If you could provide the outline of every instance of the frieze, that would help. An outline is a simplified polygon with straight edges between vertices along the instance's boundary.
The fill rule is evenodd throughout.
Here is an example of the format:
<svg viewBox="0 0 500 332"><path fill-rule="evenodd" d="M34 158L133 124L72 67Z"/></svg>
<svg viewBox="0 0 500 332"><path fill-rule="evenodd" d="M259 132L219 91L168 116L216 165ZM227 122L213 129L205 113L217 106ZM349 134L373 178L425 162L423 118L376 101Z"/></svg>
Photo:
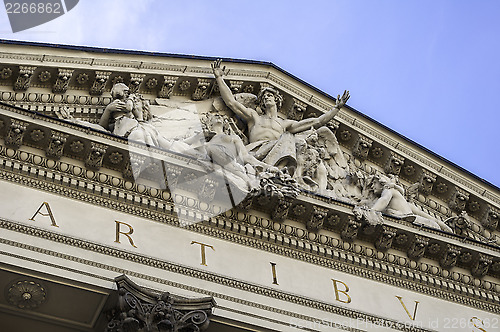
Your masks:
<svg viewBox="0 0 500 332"><path fill-rule="evenodd" d="M259 294L267 296L271 296L290 302L355 319L361 319L366 322L381 322L385 326L392 325L401 327L403 331L429 331L402 324L398 324L394 321L361 312L295 295L281 292L268 288L260 286L256 286L239 281L210 274L204 271L192 269L162 261L155 261L150 265L156 268L172 270L171 271L214 282L227 281L224 285L252 292L257 289ZM298 313L246 300L239 297L235 297L224 294L211 291L206 289L158 278L151 275L104 264L60 253L42 248L31 246L27 247L21 243L0 239L0 243L4 243L13 246L19 246L31 250L73 261L90 266L144 280L190 291L195 293L202 294L215 298L263 310L269 312L277 313L285 316L292 317L306 321L313 321L315 318ZM73 269L67 266L62 266L5 252L1 253L5 255L72 272L77 274L81 274L114 283L114 279L100 275ZM350 327L341 325L337 327L348 331L361 332L363 331ZM123 255L119 255L118 257L125 259L129 259L133 256ZM147 258L141 259L136 260L148 264ZM92 247L93 250L98 249L97 245L96 247ZM112 251L106 251L107 255ZM218 308L225 309L218 305Z"/></svg>
<svg viewBox="0 0 500 332"><path fill-rule="evenodd" d="M268 287L256 285L209 272L180 265L167 261L129 252L79 239L66 236L40 229L36 227L19 224L0 219L0 227L57 242L108 255L133 262L212 282L234 288L302 305L351 317L359 315L357 311L311 299L298 295L291 294ZM115 272L158 282L158 278L142 274L138 275L132 271L96 262L47 249L20 243L5 239L0 239L0 243L42 253L48 255ZM440 289L414 289L417 287L409 287L408 289L448 300L495 313L499 312L500 308L494 303L498 300L498 296L490 299L490 303L466 296L444 292ZM387 283L396 278L382 276L376 273L374 275L360 273L356 275ZM406 286L407 281L400 279L398 286ZM440 282L441 287L452 287L444 282ZM360 314L367 318L374 317L366 314ZM390 272L397 272L398 268L387 271ZM413 273L409 271L407 276L411 277ZM339 271L347 272L344 268ZM447 296L442 297L443 293ZM214 297L219 298L216 294Z"/></svg>

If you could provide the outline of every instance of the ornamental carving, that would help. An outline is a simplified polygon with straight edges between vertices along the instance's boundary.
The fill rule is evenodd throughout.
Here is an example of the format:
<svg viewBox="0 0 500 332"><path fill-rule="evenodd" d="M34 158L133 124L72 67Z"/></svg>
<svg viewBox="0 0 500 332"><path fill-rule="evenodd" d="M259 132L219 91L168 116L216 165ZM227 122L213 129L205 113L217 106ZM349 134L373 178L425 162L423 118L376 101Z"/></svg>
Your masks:
<svg viewBox="0 0 500 332"><path fill-rule="evenodd" d="M487 209L482 219L481 218L481 223L486 229L490 230L494 230L498 228L500 217L500 209L494 207L490 205L488 205Z"/></svg>
<svg viewBox="0 0 500 332"><path fill-rule="evenodd" d="M149 78L145 83L146 88L150 90L151 90L157 87L158 85L158 80L156 78L152 77L153 78Z"/></svg>
<svg viewBox="0 0 500 332"><path fill-rule="evenodd" d="M179 77L175 76L164 76L164 82L159 92L158 93L158 97L161 98L170 98L174 89L174 87Z"/></svg>
<svg viewBox="0 0 500 332"><path fill-rule="evenodd" d="M358 135L358 138L355 143L352 150L353 155L358 158L363 160L367 158L368 156L369 151L372 145L373 140L370 139L361 135Z"/></svg>
<svg viewBox="0 0 500 332"><path fill-rule="evenodd" d="M31 131L29 135L32 141L34 142L38 142L42 141L45 137L45 134L43 130L37 129L35 129Z"/></svg>
<svg viewBox="0 0 500 332"><path fill-rule="evenodd" d="M277 199L271 212L271 217L274 221L281 222L287 218L289 210L292 204L291 198L281 197Z"/></svg>
<svg viewBox="0 0 500 332"><path fill-rule="evenodd" d="M460 215L451 217L445 220L445 223L452 229L455 234L463 236L468 236L472 224L470 220L469 221L469 217L465 211L463 211Z"/></svg>
<svg viewBox="0 0 500 332"><path fill-rule="evenodd" d="M358 235L360 229L362 224L362 222L352 218L351 219L350 217L344 225L341 231L341 238L347 242L351 242L355 240Z"/></svg>
<svg viewBox="0 0 500 332"><path fill-rule="evenodd" d="M242 87L243 83L243 81L240 81L230 80L229 83L231 90L234 94L241 92Z"/></svg>
<svg viewBox="0 0 500 332"><path fill-rule="evenodd" d="M30 85L31 79L36 68L37 67L29 66L19 66L19 74L16 81L14 85L14 90L17 91L24 91L28 89Z"/></svg>
<svg viewBox="0 0 500 332"><path fill-rule="evenodd" d="M393 152L390 152L390 155L385 165L384 166L384 171L388 174L399 175L400 173L405 160L405 158Z"/></svg>
<svg viewBox="0 0 500 332"><path fill-rule="evenodd" d="M192 99L196 101L206 99L211 93L210 87L211 83L211 79L198 79L196 88L192 95Z"/></svg>
<svg viewBox="0 0 500 332"><path fill-rule="evenodd" d="M58 72L58 76L56 81L54 84L52 91L55 93L64 93L67 91L71 77L72 77L74 70L66 69L59 69Z"/></svg>
<svg viewBox="0 0 500 332"><path fill-rule="evenodd" d="M422 173L422 174L420 178L420 183L419 192L424 195L428 195L432 192L433 186L436 181L437 177L436 175L424 169L423 168Z"/></svg>
<svg viewBox="0 0 500 332"><path fill-rule="evenodd" d="M441 258L440 259L440 266L445 269L449 269L455 266L456 264L461 251L460 248L455 247L450 245L448 245L446 249L445 249Z"/></svg>
<svg viewBox="0 0 500 332"><path fill-rule="evenodd" d="M131 93L137 93L139 90L140 86L146 75L144 74L139 74L133 73L131 74L130 75L130 79L129 88Z"/></svg>
<svg viewBox="0 0 500 332"><path fill-rule="evenodd" d="M52 77L52 75L50 71L46 70L42 71L38 74L38 80L43 83L45 83L49 81Z"/></svg>
<svg viewBox="0 0 500 332"><path fill-rule="evenodd" d="M132 282L125 276L114 278L118 288L118 300L115 308L108 313L108 323L104 332L162 332L203 331L207 329L209 325L209 319L212 314L212 308L216 305L212 297L190 299L186 299L174 296L169 293L156 294L141 288Z"/></svg>
<svg viewBox="0 0 500 332"><path fill-rule="evenodd" d="M416 235L415 239L410 245L407 251L407 254L409 258L413 260L417 260L421 258L424 254L429 241L425 238Z"/></svg>
<svg viewBox="0 0 500 332"><path fill-rule="evenodd" d="M98 143L92 142L91 145L89 153L85 161L85 164L87 168L94 170L98 170L102 165L103 160L107 147L107 146Z"/></svg>
<svg viewBox="0 0 500 332"><path fill-rule="evenodd" d="M107 82L111 74L111 72L100 71L96 71L95 74L95 79L93 82L89 92L92 95L101 95L104 91Z"/></svg>
<svg viewBox="0 0 500 332"><path fill-rule="evenodd" d="M288 118L291 119L298 121L302 120L305 111L307 107L307 104L299 100L294 98L293 100L294 102L292 107L288 114Z"/></svg>
<svg viewBox="0 0 500 332"><path fill-rule="evenodd" d="M207 178L203 181L199 195L200 200L207 202L211 202L214 198L216 194L219 184L220 183L216 181L212 178Z"/></svg>
<svg viewBox="0 0 500 332"><path fill-rule="evenodd" d="M465 210L467 202L469 199L469 193L460 188L456 187L450 198L448 203L451 210L455 211L456 212L461 212Z"/></svg>
<svg viewBox="0 0 500 332"><path fill-rule="evenodd" d="M69 135L53 131L51 131L51 135L48 146L47 145L46 151L46 155L48 158L55 159L60 159L63 153L65 143Z"/></svg>
<svg viewBox="0 0 500 332"><path fill-rule="evenodd" d="M86 73L81 73L76 76L76 83L80 85L82 85L88 82L89 80L89 75Z"/></svg>
<svg viewBox="0 0 500 332"><path fill-rule="evenodd" d="M471 271L472 275L478 278L481 278L485 276L488 271L488 269L492 262L491 258L485 255L481 254L479 254L476 260L473 262Z"/></svg>
<svg viewBox="0 0 500 332"><path fill-rule="evenodd" d="M306 222L306 228L312 232L316 232L322 228L325 221L328 213L328 209L316 206L313 206L313 210L312 213L310 217Z"/></svg>
<svg viewBox="0 0 500 332"><path fill-rule="evenodd" d="M396 235L396 231L383 228L379 235L377 237L375 244L376 249L382 252L384 252L391 248L393 240L394 239Z"/></svg>
<svg viewBox="0 0 500 332"><path fill-rule="evenodd" d="M11 68L7 67L5 67L0 70L0 79L5 80L11 77L13 72Z"/></svg>
<svg viewBox="0 0 500 332"><path fill-rule="evenodd" d="M46 291L44 287L39 283L35 281L31 280L22 280L14 283L9 286L6 294L8 302L12 305L17 307L21 309L25 309L32 310L37 308L46 301Z"/></svg>
<svg viewBox="0 0 500 332"><path fill-rule="evenodd" d="M14 149L18 149L22 144L24 134L26 130L28 123L21 121L13 119L12 118L9 130L6 137L5 138L5 145Z"/></svg>

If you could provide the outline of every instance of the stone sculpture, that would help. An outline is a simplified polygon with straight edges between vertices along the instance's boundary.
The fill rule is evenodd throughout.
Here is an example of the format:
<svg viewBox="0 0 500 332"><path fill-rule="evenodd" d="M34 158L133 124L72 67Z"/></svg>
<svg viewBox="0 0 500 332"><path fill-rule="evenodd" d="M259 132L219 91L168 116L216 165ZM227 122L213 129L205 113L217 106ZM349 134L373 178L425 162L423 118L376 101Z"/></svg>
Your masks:
<svg viewBox="0 0 500 332"><path fill-rule="evenodd" d="M210 158L212 162L202 162L210 170L214 169L227 179L232 182L242 190L247 191L258 188L258 182L256 178L257 173L256 168L263 170L267 169L268 165L258 160L249 154L244 145L240 137L234 134L228 134L224 132L224 121L221 115L216 114L211 116L209 122L212 132L216 134L205 144L204 148L207 154Z"/></svg>
<svg viewBox="0 0 500 332"><path fill-rule="evenodd" d="M212 64L212 69L219 87L222 100L231 111L246 123L248 140L240 132L234 133L236 126L211 111L202 115L208 120L208 127L203 131L214 136L205 143L203 132L186 139L166 139L155 126L148 102L137 94L130 94L129 88L123 83L116 83L111 90L112 102L105 108L98 125L73 118L67 109L60 109L58 116L70 121L102 130L109 130L115 134L143 144L176 152L196 158L208 171L220 175L232 186L238 188L242 195L249 193L271 197L294 198L303 189L355 204L354 212L358 219L373 224L383 223L382 213L395 216L416 224L456 233L460 231L452 221L443 222L423 212L405 195L405 190L394 174L368 174L359 167L346 160L334 134L326 125L339 111L349 99L349 94L346 90L342 96L338 96L335 107L321 116L298 121L282 118L277 115L283 99L275 88L264 87L257 96L251 95L257 102L255 106L251 106L238 96L234 96L224 81L224 71L219 60ZM135 173L140 173L144 166L139 166Z"/></svg>
<svg viewBox="0 0 500 332"><path fill-rule="evenodd" d="M296 165L295 134L303 132L312 128L318 128L328 123L339 111L349 99L349 94L346 90L343 95L337 98L335 108L317 118L310 118L299 121L278 118L278 112L281 106L282 100L281 96L275 89L267 87L261 90L257 98L259 106L255 109L247 107L236 100L227 84L225 83L223 78L225 68L221 68L221 60L217 60L212 65L214 75L218 84L221 96L227 106L239 117L245 121L248 127L248 136L250 144L246 148L253 153L256 158L270 165L281 167L287 166L293 170ZM258 114L261 112L265 114Z"/></svg>
<svg viewBox="0 0 500 332"><path fill-rule="evenodd" d="M405 190L398 182L397 177L392 175L387 176L379 173L368 177L364 194L364 198L360 205L368 206L369 211L382 212L402 218L413 223L452 232L451 228L443 222L425 213L419 209L413 204L409 203L405 197ZM373 214L366 213L364 217L372 218ZM380 223L377 221L371 220L372 223ZM358 208L358 211L362 211L363 209Z"/></svg>

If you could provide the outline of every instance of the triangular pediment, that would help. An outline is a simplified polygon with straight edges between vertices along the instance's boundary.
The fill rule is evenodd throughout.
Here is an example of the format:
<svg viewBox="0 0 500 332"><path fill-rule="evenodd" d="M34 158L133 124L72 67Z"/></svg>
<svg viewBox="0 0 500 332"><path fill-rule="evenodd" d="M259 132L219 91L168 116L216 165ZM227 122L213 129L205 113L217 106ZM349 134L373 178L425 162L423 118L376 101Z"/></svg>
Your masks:
<svg viewBox="0 0 500 332"><path fill-rule="evenodd" d="M270 63L223 58L221 65L213 58L2 41L0 51L0 138L1 177L3 181L151 221L166 224L260 249L294 258L306 256L315 264L349 272L328 261L338 259L350 266L361 266L364 259L380 260L391 266L401 265L408 270L416 269L421 258L436 266L441 278L453 278L448 271L456 269L455 279L470 286L477 279L484 291L494 293L492 283L500 277L500 193L499 189L350 107L347 94L332 97ZM1 216L5 229L29 231L6 216ZM286 247L285 251L252 244L254 240ZM42 204L36 214L50 215L49 207ZM288 253L288 248L308 253L304 256ZM272 93L271 101L266 101L265 89ZM396 255L403 255L406 261L395 261ZM381 267L379 273L405 273L385 270ZM494 298L485 293L483 303ZM138 263L150 259L139 255Z"/></svg>

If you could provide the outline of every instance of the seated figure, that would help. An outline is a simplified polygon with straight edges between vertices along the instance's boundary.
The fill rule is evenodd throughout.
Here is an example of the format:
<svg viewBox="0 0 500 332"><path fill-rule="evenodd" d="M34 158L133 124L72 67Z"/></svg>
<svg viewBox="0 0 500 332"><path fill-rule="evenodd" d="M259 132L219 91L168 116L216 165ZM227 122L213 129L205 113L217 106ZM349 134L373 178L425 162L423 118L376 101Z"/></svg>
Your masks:
<svg viewBox="0 0 500 332"><path fill-rule="evenodd" d="M215 134L210 141L206 143L204 147L207 154L211 159L212 163L203 162L205 166L210 169L215 169L216 172L221 172L226 178L237 186L242 190L247 191L258 187L258 183L256 179L256 168L263 170L270 167L249 154L244 145L240 137L234 134L226 134L224 131L224 122L222 117L218 115L213 115L210 120L210 125L211 129Z"/></svg>

